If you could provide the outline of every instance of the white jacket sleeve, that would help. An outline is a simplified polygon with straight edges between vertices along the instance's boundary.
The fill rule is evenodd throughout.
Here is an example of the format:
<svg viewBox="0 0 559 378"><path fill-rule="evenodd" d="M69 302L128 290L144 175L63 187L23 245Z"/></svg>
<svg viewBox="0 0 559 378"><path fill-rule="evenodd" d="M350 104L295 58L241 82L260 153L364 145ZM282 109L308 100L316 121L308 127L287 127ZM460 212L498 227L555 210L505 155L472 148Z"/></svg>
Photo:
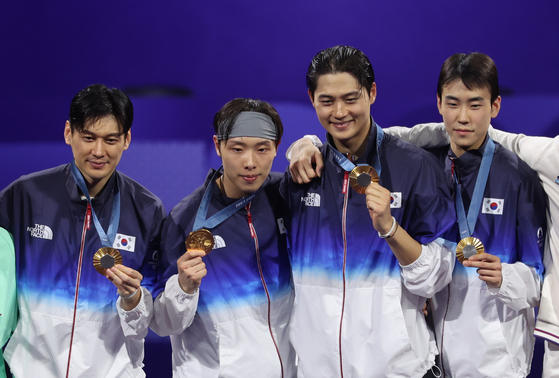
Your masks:
<svg viewBox="0 0 559 378"><path fill-rule="evenodd" d="M130 311L126 311L121 308L121 298L118 299L116 304L120 320L121 327L125 336L125 341L126 347L131 363L136 367L143 367L144 351L144 340L147 335L150 322L153 312L153 301L150 292L145 288L141 286L141 296L140 301L136 307Z"/></svg>
<svg viewBox="0 0 559 378"><path fill-rule="evenodd" d="M192 322L196 313L199 295L199 289L193 294L189 294L183 291L178 282L178 274L174 274L167 282L165 286L165 290L157 297L154 303L154 314L150 326L151 329L160 336L177 335L183 332Z"/></svg>
<svg viewBox="0 0 559 378"><path fill-rule="evenodd" d="M502 283L500 288L489 288L488 291L504 304L509 307L517 311L527 308L532 308L539 305L541 290L540 278L535 269L526 265L520 261L512 264L502 263Z"/></svg>
<svg viewBox="0 0 559 378"><path fill-rule="evenodd" d="M424 124L418 124L411 128L396 126L383 129L386 133L422 148L428 148L444 146L450 143L450 140L445 128L444 123L426 123Z"/></svg>
<svg viewBox="0 0 559 378"><path fill-rule="evenodd" d="M410 264L405 266L401 266L401 274L405 287L412 293L422 297L429 298L449 284L452 278L452 273L454 268L455 256L452 251L436 242L432 242L422 246L422 251L420 256L417 260Z"/></svg>

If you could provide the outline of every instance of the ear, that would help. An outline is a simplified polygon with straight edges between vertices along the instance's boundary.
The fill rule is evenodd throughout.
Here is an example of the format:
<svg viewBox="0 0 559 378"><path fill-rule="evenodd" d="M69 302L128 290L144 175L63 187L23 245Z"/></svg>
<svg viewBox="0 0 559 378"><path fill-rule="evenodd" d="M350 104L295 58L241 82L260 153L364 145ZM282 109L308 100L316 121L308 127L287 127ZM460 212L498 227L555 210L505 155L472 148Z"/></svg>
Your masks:
<svg viewBox="0 0 559 378"><path fill-rule="evenodd" d="M441 99L437 93L437 105L439 112L439 114L443 115L442 114L441 110L442 106L442 102Z"/></svg>
<svg viewBox="0 0 559 378"><path fill-rule="evenodd" d="M313 107L315 106L314 101L314 97L309 88L308 93L308 95L313 106Z"/></svg>
<svg viewBox="0 0 559 378"><path fill-rule="evenodd" d="M491 117L494 118L497 116L500 110L501 102L501 98L499 95L495 100L492 105Z"/></svg>
<svg viewBox="0 0 559 378"><path fill-rule="evenodd" d="M66 121L65 127L64 130L64 136L65 142L67 145L71 145L72 136L72 132L71 127L69 121Z"/></svg>
<svg viewBox="0 0 559 378"><path fill-rule="evenodd" d="M377 94L376 82L375 84L373 81L369 95L369 102L371 106L374 102L375 102Z"/></svg>
<svg viewBox="0 0 559 378"><path fill-rule="evenodd" d="M130 128L125 138L124 145L124 146L123 150L127 150L129 147L131 140L131 130Z"/></svg>
<svg viewBox="0 0 559 378"><path fill-rule="evenodd" d="M220 141L218 140L216 135L214 135L213 138L214 145L216 152L219 157L221 157L220 146Z"/></svg>

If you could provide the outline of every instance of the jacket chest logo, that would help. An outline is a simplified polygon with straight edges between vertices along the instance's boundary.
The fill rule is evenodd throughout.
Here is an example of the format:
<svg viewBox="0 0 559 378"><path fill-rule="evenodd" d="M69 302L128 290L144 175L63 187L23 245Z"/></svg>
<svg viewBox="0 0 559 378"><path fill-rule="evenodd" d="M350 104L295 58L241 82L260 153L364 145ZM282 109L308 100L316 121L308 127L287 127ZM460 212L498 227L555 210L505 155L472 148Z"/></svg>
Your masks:
<svg viewBox="0 0 559 378"><path fill-rule="evenodd" d="M391 197L390 208L401 208L402 204L402 196L401 192L392 192L390 193Z"/></svg>
<svg viewBox="0 0 559 378"><path fill-rule="evenodd" d="M135 252L135 245L136 237L117 233L113 244L113 248L130 252Z"/></svg>
<svg viewBox="0 0 559 378"><path fill-rule="evenodd" d="M33 227L28 227L26 231L30 232L31 236L36 238L43 239L52 240L53 238L53 233L50 227L45 225L35 224L35 226Z"/></svg>
<svg viewBox="0 0 559 378"><path fill-rule="evenodd" d="M482 209L482 213L487 214L503 215L504 202L504 199L490 198L484 198L483 203Z"/></svg>
<svg viewBox="0 0 559 378"><path fill-rule="evenodd" d="M304 202L305 206L318 207L320 207L321 198L319 194L317 193L308 193L307 192L306 197L301 197L301 202Z"/></svg>

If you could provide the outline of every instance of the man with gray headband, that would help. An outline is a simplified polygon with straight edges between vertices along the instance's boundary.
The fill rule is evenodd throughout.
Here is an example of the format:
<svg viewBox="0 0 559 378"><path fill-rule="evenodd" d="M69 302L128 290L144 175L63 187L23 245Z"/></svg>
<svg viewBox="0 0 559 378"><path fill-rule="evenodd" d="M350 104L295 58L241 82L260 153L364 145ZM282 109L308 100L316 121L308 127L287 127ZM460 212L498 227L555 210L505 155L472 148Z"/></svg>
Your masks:
<svg viewBox="0 0 559 378"><path fill-rule="evenodd" d="M223 168L210 171L203 185L184 199L170 212L162 232L162 259L160 287L155 290L154 317L150 327L160 335L171 335L174 377L295 377L295 355L288 338L289 319L293 300L291 276L281 202L278 194L281 175L270 172L283 131L282 123L275 109L267 103L249 99L236 99L226 104L214 117L214 141L216 153L222 158Z"/></svg>

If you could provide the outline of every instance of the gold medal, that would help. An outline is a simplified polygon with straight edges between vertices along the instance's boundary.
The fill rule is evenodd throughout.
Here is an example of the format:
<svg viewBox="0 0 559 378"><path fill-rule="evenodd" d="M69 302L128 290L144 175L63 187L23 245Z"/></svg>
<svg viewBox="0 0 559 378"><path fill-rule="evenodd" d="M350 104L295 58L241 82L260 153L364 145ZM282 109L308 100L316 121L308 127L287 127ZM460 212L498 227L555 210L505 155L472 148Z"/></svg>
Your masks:
<svg viewBox="0 0 559 378"><path fill-rule="evenodd" d="M379 183L379 177L376 171L373 167L364 165L362 166L356 166L350 173L350 184L353 189L360 194L364 194L366 189L368 185L372 182Z"/></svg>
<svg viewBox="0 0 559 378"><path fill-rule="evenodd" d="M485 253L484 247L481 241L474 237L466 237L460 241L457 245L456 250L456 255L461 264L472 256L476 254L480 254Z"/></svg>
<svg viewBox="0 0 559 378"><path fill-rule="evenodd" d="M203 250L206 255L210 253L214 246L214 240L213 236L209 230L205 229L201 229L199 230L190 232L185 243L187 251L192 250Z"/></svg>
<svg viewBox="0 0 559 378"><path fill-rule="evenodd" d="M98 250L95 254L93 258L93 264L96 270L102 275L106 276L106 270L109 269L118 264L122 264L123 262L120 252L116 249L108 247L103 247Z"/></svg>

